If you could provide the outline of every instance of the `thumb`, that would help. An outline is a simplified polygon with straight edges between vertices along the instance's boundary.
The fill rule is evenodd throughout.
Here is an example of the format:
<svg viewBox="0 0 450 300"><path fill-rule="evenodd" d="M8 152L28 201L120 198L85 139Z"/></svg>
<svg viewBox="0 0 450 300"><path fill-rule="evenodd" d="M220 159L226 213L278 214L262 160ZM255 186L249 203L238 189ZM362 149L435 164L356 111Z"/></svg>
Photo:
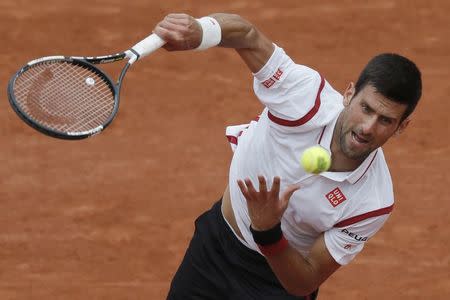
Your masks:
<svg viewBox="0 0 450 300"><path fill-rule="evenodd" d="M282 193L281 198L282 205L286 208L288 204L290 199L294 192L295 192L300 189L300 184L294 184L287 186L286 190Z"/></svg>

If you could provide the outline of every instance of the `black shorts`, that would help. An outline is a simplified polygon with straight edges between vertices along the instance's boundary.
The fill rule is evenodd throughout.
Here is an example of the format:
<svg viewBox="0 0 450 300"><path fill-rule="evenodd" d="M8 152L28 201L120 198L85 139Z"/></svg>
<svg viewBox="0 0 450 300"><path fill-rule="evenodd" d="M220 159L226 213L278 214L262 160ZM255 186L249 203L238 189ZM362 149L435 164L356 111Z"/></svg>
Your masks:
<svg viewBox="0 0 450 300"><path fill-rule="evenodd" d="M318 290L308 297L298 297L288 294L278 280L263 256L248 248L239 241L225 221L221 212L221 201L217 201L210 210L202 214L195 222L195 232L183 260L172 281L167 300L204 300L208 299L215 300L252 300L299 300L316 299Z"/></svg>

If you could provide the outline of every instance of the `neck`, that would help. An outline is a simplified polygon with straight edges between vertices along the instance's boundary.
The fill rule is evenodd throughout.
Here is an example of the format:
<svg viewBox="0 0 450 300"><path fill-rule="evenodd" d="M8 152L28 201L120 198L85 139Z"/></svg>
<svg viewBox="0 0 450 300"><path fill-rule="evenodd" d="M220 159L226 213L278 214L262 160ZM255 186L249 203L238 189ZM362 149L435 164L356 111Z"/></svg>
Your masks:
<svg viewBox="0 0 450 300"><path fill-rule="evenodd" d="M342 133L343 112L341 112L334 128L333 133L331 144L332 162L330 169L330 171L335 172L347 172L355 170L365 159L365 157L356 159L350 158L346 156L342 149L340 141L340 137Z"/></svg>

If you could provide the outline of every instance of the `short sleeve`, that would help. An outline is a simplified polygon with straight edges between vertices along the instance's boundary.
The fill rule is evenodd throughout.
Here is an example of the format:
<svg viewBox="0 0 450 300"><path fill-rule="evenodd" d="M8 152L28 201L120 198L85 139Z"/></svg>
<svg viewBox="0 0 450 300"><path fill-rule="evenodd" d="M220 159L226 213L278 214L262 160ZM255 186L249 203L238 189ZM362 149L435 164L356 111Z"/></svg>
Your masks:
<svg viewBox="0 0 450 300"><path fill-rule="evenodd" d="M335 91L322 75L312 68L302 65L297 64L286 54L282 48L275 46L275 49L268 61L261 70L254 74L253 87L255 94L261 102L268 110L267 114L272 123L284 128L288 128L288 131L309 130L329 124L343 108L342 95Z"/></svg>
<svg viewBox="0 0 450 300"><path fill-rule="evenodd" d="M321 84L321 76L317 71L305 66L295 64L289 56L287 56L283 49L276 46L274 52L264 67L258 72L254 74L254 90L257 97L269 110L273 115L279 118L289 120L296 120L306 115L314 107L317 94Z"/></svg>
<svg viewBox="0 0 450 300"><path fill-rule="evenodd" d="M388 219L389 214L384 215L367 219L360 222L343 227L335 227L325 232L324 237L326 246L331 255L337 263L344 265L348 264L363 248L367 240L374 236Z"/></svg>

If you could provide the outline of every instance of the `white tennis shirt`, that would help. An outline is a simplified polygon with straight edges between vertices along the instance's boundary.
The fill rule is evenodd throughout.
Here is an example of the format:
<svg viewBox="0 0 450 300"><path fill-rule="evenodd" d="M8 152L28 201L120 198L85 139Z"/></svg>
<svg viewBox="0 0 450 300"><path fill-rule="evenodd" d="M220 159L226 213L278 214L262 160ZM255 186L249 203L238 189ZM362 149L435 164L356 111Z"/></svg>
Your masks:
<svg viewBox="0 0 450 300"><path fill-rule="evenodd" d="M226 134L234 152L230 168L229 179L231 202L238 226L245 240L240 239L247 247L260 252L249 230L250 220L245 199L236 183L238 179L250 178L256 187L258 187L257 175L265 175L269 188L274 176L281 176L281 193L289 184L300 183L301 188L294 193L282 218L282 229L290 245L306 256L319 235L323 232L327 249L335 260L342 265L349 263L363 248L366 241L380 229L387 219L393 207L394 196L390 174L381 148L373 151L357 169L351 172L325 172L319 175L307 174L298 162L304 149L319 144L330 152L330 145L336 120L343 108L343 97L316 71L305 66L295 64L283 50L276 46L274 52L264 67L254 75L254 90L256 95L266 107L257 121L253 121L249 124L227 127Z"/></svg>

